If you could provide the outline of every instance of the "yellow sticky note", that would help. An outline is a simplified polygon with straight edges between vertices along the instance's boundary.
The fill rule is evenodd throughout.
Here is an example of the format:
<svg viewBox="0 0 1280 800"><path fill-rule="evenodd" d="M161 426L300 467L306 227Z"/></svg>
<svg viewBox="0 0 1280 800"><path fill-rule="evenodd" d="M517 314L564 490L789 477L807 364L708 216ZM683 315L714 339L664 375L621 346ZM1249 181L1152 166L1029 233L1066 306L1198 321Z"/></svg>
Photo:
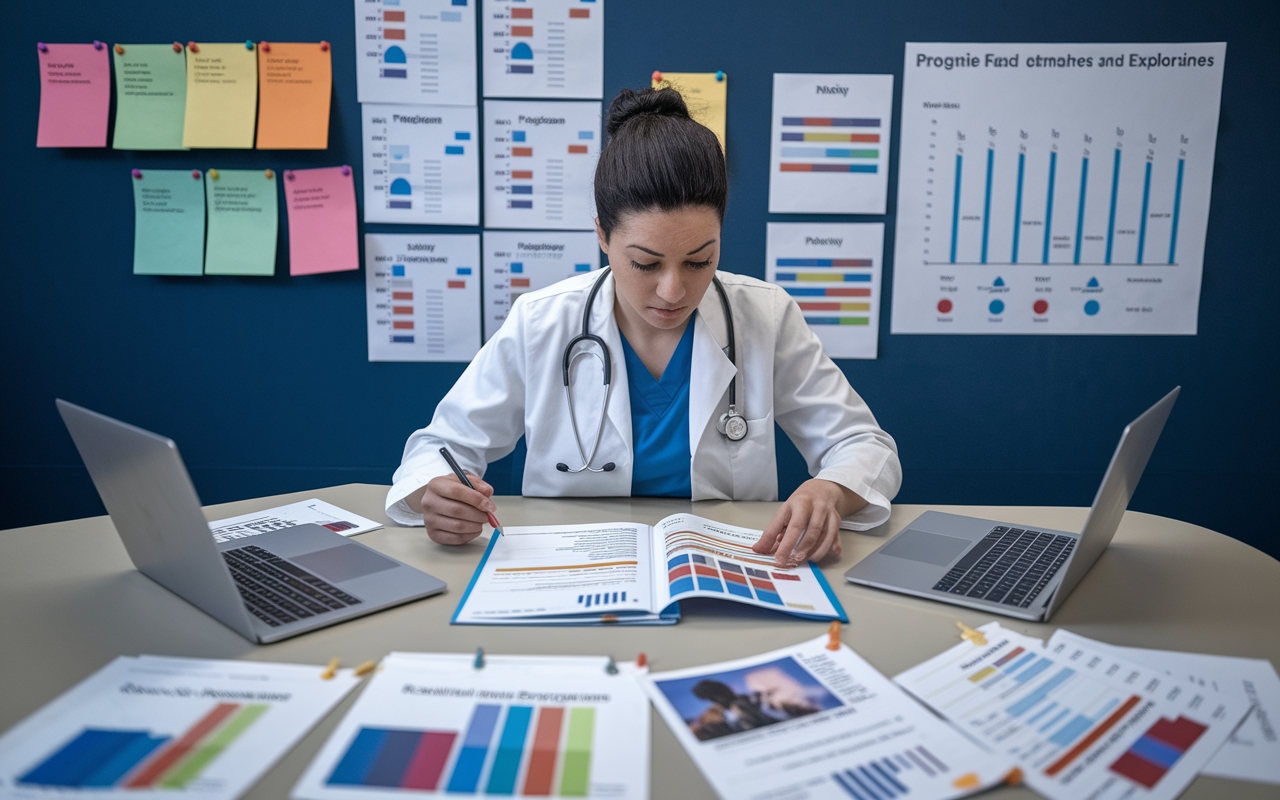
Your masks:
<svg viewBox="0 0 1280 800"><path fill-rule="evenodd" d="M257 46L248 46L244 43L226 44L195 43L187 48L187 84L183 146L191 148L253 148L257 100Z"/></svg>
<svg viewBox="0 0 1280 800"><path fill-rule="evenodd" d="M260 43L258 53L259 105L257 129L257 149L327 149L328 143L332 75L330 46L324 43L271 43Z"/></svg>
<svg viewBox="0 0 1280 800"><path fill-rule="evenodd" d="M723 151L726 145L727 77L724 73L677 73L660 72L661 79L652 81L653 88L668 86L675 89L681 93L693 119L712 130L716 135Z"/></svg>

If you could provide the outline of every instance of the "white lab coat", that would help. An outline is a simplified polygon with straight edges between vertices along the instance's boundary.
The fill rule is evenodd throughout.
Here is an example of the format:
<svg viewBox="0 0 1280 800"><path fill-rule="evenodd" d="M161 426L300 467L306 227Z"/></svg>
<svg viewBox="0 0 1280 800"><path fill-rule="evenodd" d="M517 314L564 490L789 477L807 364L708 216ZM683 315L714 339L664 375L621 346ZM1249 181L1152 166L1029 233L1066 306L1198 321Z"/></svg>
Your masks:
<svg viewBox="0 0 1280 800"><path fill-rule="evenodd" d="M707 288L695 319L689 404L692 500L777 500L775 421L788 434L806 460L811 475L841 484L867 500L869 506L842 521L844 529L863 530L885 522L902 477L895 441L877 425L875 418L804 321L799 307L782 289L753 278L719 271L734 317L739 372L724 353L727 337L722 304L714 287ZM614 311L614 280L607 278L593 304L590 331L605 340L612 356L612 384L601 442L591 466L616 463L611 472L566 474L555 469L559 461L575 469L583 464L573 433L562 375L562 354L569 341L581 332L584 302L599 273L591 271L518 298L500 330L487 342L437 407L431 424L410 436L387 498L387 516L404 525L422 525L403 499L433 479L452 472L438 451L446 445L464 470L483 477L487 464L509 454L523 434L528 445L522 492L526 496L629 496L632 482L632 432L627 371ZM572 380L579 430L588 454L599 427L604 390L601 360L586 356L575 361ZM737 409L748 421L748 436L735 443L718 432L717 422L728 406L729 381L737 380Z"/></svg>

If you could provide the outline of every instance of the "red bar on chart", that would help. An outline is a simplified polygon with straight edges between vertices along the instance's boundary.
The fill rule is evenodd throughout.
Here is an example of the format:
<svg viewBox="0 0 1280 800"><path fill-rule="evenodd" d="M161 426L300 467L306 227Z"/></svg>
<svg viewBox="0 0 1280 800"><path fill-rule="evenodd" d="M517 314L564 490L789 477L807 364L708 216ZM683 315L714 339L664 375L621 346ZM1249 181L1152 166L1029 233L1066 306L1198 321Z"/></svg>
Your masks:
<svg viewBox="0 0 1280 800"><path fill-rule="evenodd" d="M530 288L530 278L510 278L510 286L513 288Z"/></svg>
<svg viewBox="0 0 1280 800"><path fill-rule="evenodd" d="M584 154L588 153L588 145L574 145L572 144L568 146L568 152L571 154Z"/></svg>
<svg viewBox="0 0 1280 800"><path fill-rule="evenodd" d="M466 280L448 280L447 283L447 288L454 289L465 289L466 285Z"/></svg>
<svg viewBox="0 0 1280 800"><path fill-rule="evenodd" d="M533 8L511 8L511 19L533 19Z"/></svg>
<svg viewBox="0 0 1280 800"><path fill-rule="evenodd" d="M524 796L550 796L554 778L561 729L564 717L564 708L543 707L539 711L539 715L523 790Z"/></svg>
<svg viewBox="0 0 1280 800"><path fill-rule="evenodd" d="M533 37L533 26L511 26L511 36L516 37Z"/></svg>
<svg viewBox="0 0 1280 800"><path fill-rule="evenodd" d="M383 33L383 40L405 40L405 29L394 29L384 28Z"/></svg>
<svg viewBox="0 0 1280 800"><path fill-rule="evenodd" d="M584 8L571 8L569 11L569 17L572 19L586 19L590 18L590 9Z"/></svg>
<svg viewBox="0 0 1280 800"><path fill-rule="evenodd" d="M405 22L405 11L400 11L384 10L383 15L383 21L388 22Z"/></svg>
<svg viewBox="0 0 1280 800"><path fill-rule="evenodd" d="M533 170L513 170L510 176L514 179L526 179L530 180L533 179Z"/></svg>
<svg viewBox="0 0 1280 800"><path fill-rule="evenodd" d="M533 157L533 147L512 147L512 157Z"/></svg>
<svg viewBox="0 0 1280 800"><path fill-rule="evenodd" d="M413 292L400 291L398 292L392 292L392 300L400 300L413 301Z"/></svg>
<svg viewBox="0 0 1280 800"><path fill-rule="evenodd" d="M1113 712L1108 718L1092 730L1064 755L1048 767L1044 772L1050 777L1054 777L1068 766L1122 719L1140 702L1140 697L1134 695Z"/></svg>
<svg viewBox="0 0 1280 800"><path fill-rule="evenodd" d="M392 306L392 314L403 315L413 315L413 306Z"/></svg>
<svg viewBox="0 0 1280 800"><path fill-rule="evenodd" d="M239 704L229 703L221 703L214 707L207 715L202 718L179 739L160 752L147 766L125 785L125 788L149 788L208 734L217 727L239 708Z"/></svg>
<svg viewBox="0 0 1280 800"><path fill-rule="evenodd" d="M457 736L457 732L442 732L426 731L422 736L400 783L400 788L436 791L453 744Z"/></svg>
<svg viewBox="0 0 1280 800"><path fill-rule="evenodd" d="M407 321L393 321L393 329L412 330L414 327L414 323L411 319Z"/></svg>

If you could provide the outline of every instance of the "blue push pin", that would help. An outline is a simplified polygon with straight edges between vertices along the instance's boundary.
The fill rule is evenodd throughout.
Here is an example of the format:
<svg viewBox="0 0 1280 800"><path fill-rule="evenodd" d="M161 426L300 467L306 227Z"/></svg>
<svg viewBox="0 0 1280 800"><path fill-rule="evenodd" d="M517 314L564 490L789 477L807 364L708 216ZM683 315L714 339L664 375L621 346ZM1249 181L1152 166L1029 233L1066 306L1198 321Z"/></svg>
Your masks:
<svg viewBox="0 0 1280 800"><path fill-rule="evenodd" d="M482 647L477 647L474 663L474 667L477 669L481 669L485 667L484 652Z"/></svg>
<svg viewBox="0 0 1280 800"><path fill-rule="evenodd" d="M715 80L718 82L723 82L726 77L725 73L722 71L717 71L715 74Z"/></svg>
<svg viewBox="0 0 1280 800"><path fill-rule="evenodd" d="M245 44L246 50L254 50L254 44L252 40L246 40Z"/></svg>
<svg viewBox="0 0 1280 800"><path fill-rule="evenodd" d="M619 670L613 657L609 655L605 668L606 673L612 675L618 674Z"/></svg>

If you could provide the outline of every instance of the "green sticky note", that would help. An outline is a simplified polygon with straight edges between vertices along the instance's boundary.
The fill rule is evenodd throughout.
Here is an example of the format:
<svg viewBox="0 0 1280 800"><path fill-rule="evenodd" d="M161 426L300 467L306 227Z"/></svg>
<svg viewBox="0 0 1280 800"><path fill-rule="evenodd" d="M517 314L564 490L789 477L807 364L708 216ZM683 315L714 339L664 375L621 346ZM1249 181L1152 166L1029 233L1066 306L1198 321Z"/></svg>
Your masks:
<svg viewBox="0 0 1280 800"><path fill-rule="evenodd" d="M135 204L134 274L157 275L203 275L203 264L205 223L205 197L203 177L199 171L181 170L147 170L134 170L132 178Z"/></svg>
<svg viewBox="0 0 1280 800"><path fill-rule="evenodd" d="M114 63L117 104L112 146L116 149L143 150L182 150L186 93L186 61L184 49L175 50L172 44L114 45L112 52Z"/></svg>
<svg viewBox="0 0 1280 800"><path fill-rule="evenodd" d="M208 232L205 253L205 274L238 275L274 275L278 226L277 181L274 172L269 170L233 170L211 169L205 172L206 203L208 212Z"/></svg>

